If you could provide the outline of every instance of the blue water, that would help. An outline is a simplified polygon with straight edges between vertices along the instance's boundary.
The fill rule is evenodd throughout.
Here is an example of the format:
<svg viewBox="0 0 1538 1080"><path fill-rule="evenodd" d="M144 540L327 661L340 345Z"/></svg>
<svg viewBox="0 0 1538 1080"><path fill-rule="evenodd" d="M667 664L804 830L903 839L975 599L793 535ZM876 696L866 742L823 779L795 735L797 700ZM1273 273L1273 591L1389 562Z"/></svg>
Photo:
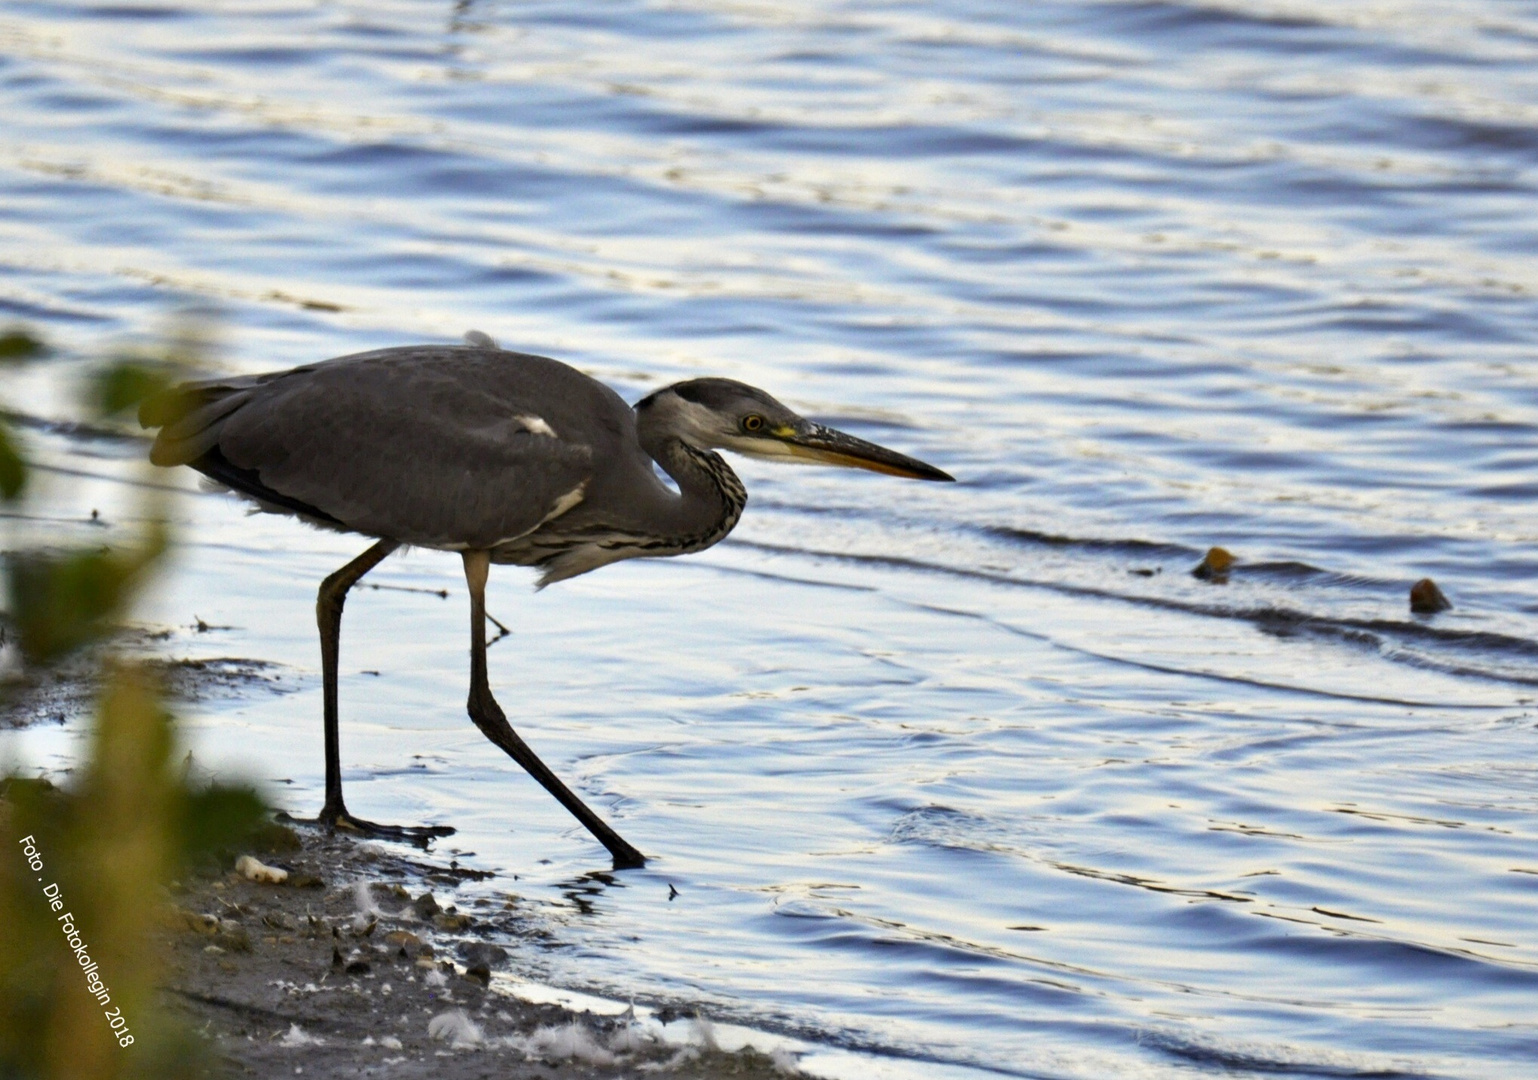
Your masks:
<svg viewBox="0 0 1538 1080"><path fill-rule="evenodd" d="M470 327L576 364L630 397L707 372L759 384L801 411L935 463L961 479L955 486L741 461L751 506L731 540L697 557L621 565L535 595L523 570L494 573L489 606L515 633L492 650L492 681L515 727L654 862L609 879L602 851L464 719L466 607L455 557L423 551L390 560L370 581L451 592L359 591L343 635L343 755L351 808L368 817L458 825L444 849L491 869L549 935L518 947L520 972L622 999L704 1002L713 1013L827 1046L873 1050L909 1077L949 1067L1032 1077L1530 1077L1538 1066L1538 429L1538 4L1514 1L929 2L268 3L237 5L10 3L0 6L0 314L38 327L62 348L50 365L1 375L8 404L54 421L76 415L71 381L105 344L152 340L189 301L219 313L218 363L254 372L388 344L453 340ZM173 628L177 654L265 658L294 692L212 697L189 710L185 738L209 769L259 777L296 813L319 807L321 766L313 587L364 545L190 493L177 504L185 547L144 621ZM34 427L28 446L63 476L31 505L37 533L99 540L122 528L142 446ZM6 753L65 766L76 748L74 726L7 735ZM1456 606L1434 617L1408 613L1409 584L1431 575ZM1187 573L1213 543L1242 560L1225 584ZM74 525L97 507L110 528Z"/></svg>

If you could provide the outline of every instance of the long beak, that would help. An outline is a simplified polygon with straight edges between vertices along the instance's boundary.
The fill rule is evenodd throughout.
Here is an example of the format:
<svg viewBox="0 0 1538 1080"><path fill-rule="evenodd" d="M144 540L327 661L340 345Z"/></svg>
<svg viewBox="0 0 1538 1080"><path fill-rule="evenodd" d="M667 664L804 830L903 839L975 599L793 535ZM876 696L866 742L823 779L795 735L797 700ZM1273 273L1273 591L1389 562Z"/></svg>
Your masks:
<svg viewBox="0 0 1538 1080"><path fill-rule="evenodd" d="M925 480L954 482L954 477L939 469L918 460L825 426L809 423L796 429L775 431L773 435L781 442L789 456L802 460L864 469L897 476Z"/></svg>

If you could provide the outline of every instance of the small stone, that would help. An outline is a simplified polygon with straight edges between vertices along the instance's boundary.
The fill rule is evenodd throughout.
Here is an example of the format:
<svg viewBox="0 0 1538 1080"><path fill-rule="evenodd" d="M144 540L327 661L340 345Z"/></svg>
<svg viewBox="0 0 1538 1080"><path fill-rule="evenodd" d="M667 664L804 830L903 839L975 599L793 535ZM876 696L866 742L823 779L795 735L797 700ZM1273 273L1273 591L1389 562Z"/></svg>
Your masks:
<svg viewBox="0 0 1538 1080"><path fill-rule="evenodd" d="M294 923L290 916L282 911L275 911L263 915L262 920L265 925L274 929L289 930L294 928Z"/></svg>
<svg viewBox="0 0 1538 1080"><path fill-rule="evenodd" d="M1230 551L1215 545L1209 549L1201 561L1191 572L1193 577L1216 583L1226 583L1229 572L1238 560Z"/></svg>
<svg viewBox="0 0 1538 1080"><path fill-rule="evenodd" d="M1410 589L1410 609L1413 613L1424 614L1432 614L1451 609L1453 606L1433 580L1428 577L1416 582Z"/></svg>
<svg viewBox="0 0 1538 1080"><path fill-rule="evenodd" d="M494 967L509 958L507 951L499 945L482 942L471 942L460 946L458 952L469 966L479 966Z"/></svg>
<svg viewBox="0 0 1538 1080"><path fill-rule="evenodd" d="M385 935L384 940L387 948L396 950L397 957L404 959L414 959L422 954L431 955L432 951L431 946L425 945L418 936L406 931L393 931Z"/></svg>
<svg viewBox="0 0 1538 1080"><path fill-rule="evenodd" d="M242 855L237 860L235 866L236 872L247 880L268 884L284 884L288 879L290 874L287 870L266 865L251 855Z"/></svg>
<svg viewBox="0 0 1538 1080"><path fill-rule="evenodd" d="M301 872L290 874L287 884L295 888L324 888L325 884L323 879L314 874Z"/></svg>
<svg viewBox="0 0 1538 1080"><path fill-rule="evenodd" d="M218 932L219 926L219 920L213 915L196 913L180 908L173 908L173 919L186 929L199 934L211 936Z"/></svg>
<svg viewBox="0 0 1538 1080"><path fill-rule="evenodd" d="M250 952L252 947L248 932L241 926L224 923L214 937L214 942L228 951L237 952Z"/></svg>
<svg viewBox="0 0 1538 1080"><path fill-rule="evenodd" d="M478 982L483 986L489 986L491 974L488 966L484 963L479 963L468 967L466 971L466 977Z"/></svg>
<svg viewBox="0 0 1538 1080"><path fill-rule="evenodd" d="M433 924L439 929L450 932L458 932L469 929L474 925L474 921L470 916L463 914L440 913L432 919Z"/></svg>
<svg viewBox="0 0 1538 1080"><path fill-rule="evenodd" d="M346 964L345 969L345 974L354 975L367 974L371 969L369 963L361 959L356 959Z"/></svg>
<svg viewBox="0 0 1538 1080"><path fill-rule="evenodd" d="M412 905L413 911L418 919L425 921L429 921L436 915L440 913L440 908L431 892L426 892L417 898Z"/></svg>

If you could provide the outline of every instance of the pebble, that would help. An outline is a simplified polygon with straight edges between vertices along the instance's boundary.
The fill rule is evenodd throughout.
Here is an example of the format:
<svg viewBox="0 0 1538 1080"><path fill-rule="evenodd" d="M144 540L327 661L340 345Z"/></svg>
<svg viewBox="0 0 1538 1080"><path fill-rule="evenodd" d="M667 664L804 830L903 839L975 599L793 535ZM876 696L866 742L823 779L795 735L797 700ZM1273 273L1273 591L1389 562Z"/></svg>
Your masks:
<svg viewBox="0 0 1538 1080"><path fill-rule="evenodd" d="M212 935L219 930L219 921L214 915L197 913L180 908L173 908L173 918L187 929L199 934Z"/></svg>
<svg viewBox="0 0 1538 1080"><path fill-rule="evenodd" d="M483 942L471 942L460 946L458 952L469 966L495 967L508 958L508 952L500 946Z"/></svg>
<svg viewBox="0 0 1538 1080"><path fill-rule="evenodd" d="M284 884L288 879L290 874L287 870L266 865L251 855L242 855L235 862L235 871L248 880L269 884Z"/></svg>
<svg viewBox="0 0 1538 1080"><path fill-rule="evenodd" d="M397 930L386 934L384 938L385 943L389 948L398 950L398 955L407 959L415 959L421 956L431 956L433 952L432 946L426 944L416 935L407 931Z"/></svg>
<svg viewBox="0 0 1538 1080"><path fill-rule="evenodd" d="M239 952L251 952L251 941L248 933L243 927L226 922L222 924L218 932L214 936L214 942L228 951Z"/></svg>
<svg viewBox="0 0 1538 1080"><path fill-rule="evenodd" d="M1433 580L1428 577L1416 582L1410 589L1410 609L1413 613L1430 614L1448 610L1453 606Z"/></svg>
<svg viewBox="0 0 1538 1080"><path fill-rule="evenodd" d="M1191 575L1199 579L1219 583L1227 582L1229 572L1238 560L1230 551L1216 545L1209 549L1199 564L1191 570Z"/></svg>

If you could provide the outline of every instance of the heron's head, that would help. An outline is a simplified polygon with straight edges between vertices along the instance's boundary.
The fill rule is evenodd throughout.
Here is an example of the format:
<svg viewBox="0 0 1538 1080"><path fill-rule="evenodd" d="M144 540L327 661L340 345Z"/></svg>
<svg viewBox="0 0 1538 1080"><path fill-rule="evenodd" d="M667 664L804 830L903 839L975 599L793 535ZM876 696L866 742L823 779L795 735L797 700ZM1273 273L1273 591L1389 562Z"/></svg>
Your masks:
<svg viewBox="0 0 1538 1080"><path fill-rule="evenodd" d="M784 462L819 463L866 469L916 479L953 481L949 474L915 459L801 417L762 390L725 378L701 378L668 386L639 401L635 407L643 432L665 433L699 449L725 449L755 457Z"/></svg>

